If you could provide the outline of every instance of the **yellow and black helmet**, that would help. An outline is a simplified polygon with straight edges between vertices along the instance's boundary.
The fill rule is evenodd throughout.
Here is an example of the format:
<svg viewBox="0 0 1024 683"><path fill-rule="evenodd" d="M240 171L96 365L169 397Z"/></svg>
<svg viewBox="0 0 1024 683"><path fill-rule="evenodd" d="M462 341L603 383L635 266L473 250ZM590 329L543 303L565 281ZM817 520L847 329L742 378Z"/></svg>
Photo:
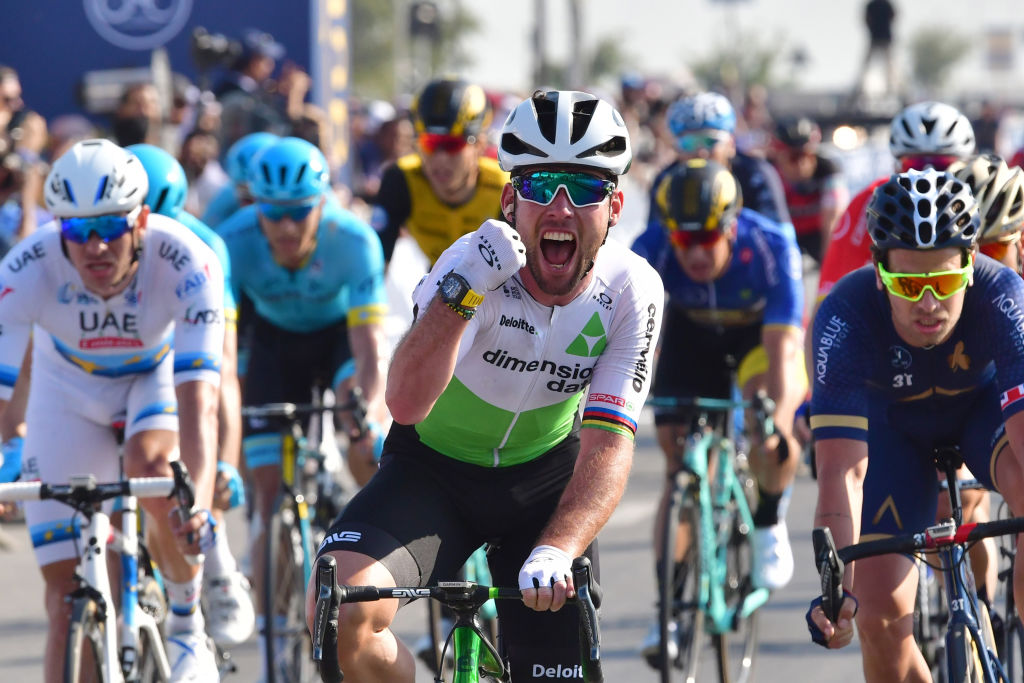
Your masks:
<svg viewBox="0 0 1024 683"><path fill-rule="evenodd" d="M411 106L416 134L428 133L464 137L478 136L491 124L492 110L483 88L459 79L440 79L429 82L416 97Z"/></svg>
<svg viewBox="0 0 1024 683"><path fill-rule="evenodd" d="M676 166L665 174L659 183L655 195L658 214L663 224L671 231L680 230L689 232L707 230L721 231L730 227L742 206L741 190L735 178L727 168L717 162L701 159L692 159Z"/></svg>

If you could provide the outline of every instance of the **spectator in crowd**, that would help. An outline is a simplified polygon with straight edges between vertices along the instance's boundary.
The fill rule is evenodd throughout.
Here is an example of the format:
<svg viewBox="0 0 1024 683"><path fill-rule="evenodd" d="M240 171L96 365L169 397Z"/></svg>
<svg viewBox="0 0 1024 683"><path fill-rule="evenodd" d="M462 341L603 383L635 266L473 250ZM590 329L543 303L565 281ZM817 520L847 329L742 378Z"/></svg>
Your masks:
<svg viewBox="0 0 1024 683"><path fill-rule="evenodd" d="M112 126L113 137L119 146L143 143L159 145L162 120L162 115L158 91L153 83L142 82L129 85L123 93L113 115Z"/></svg>
<svg viewBox="0 0 1024 683"><path fill-rule="evenodd" d="M1000 128L1002 120L1002 110L989 99L983 99L981 103L981 107L977 118L971 121L975 136L978 153L993 154L998 154Z"/></svg>
<svg viewBox="0 0 1024 683"><path fill-rule="evenodd" d="M6 129L13 115L24 107L21 84L17 71L7 65L0 65L0 128Z"/></svg>
<svg viewBox="0 0 1024 683"><path fill-rule="evenodd" d="M215 88L214 92L222 106L220 143L222 149L227 149L237 140L247 134L259 131L269 131L279 134L286 134L285 117L275 101L275 84L271 78L278 62L285 54L284 47L275 41L269 33L251 29L245 32L242 39L242 51L225 80ZM290 77L295 82L297 77Z"/></svg>
<svg viewBox="0 0 1024 683"><path fill-rule="evenodd" d="M230 180L219 162L219 146L216 136L211 132L195 129L184 138L179 156L179 161L185 170L188 186L185 205L185 210L195 216L201 216L212 199Z"/></svg>
<svg viewBox="0 0 1024 683"><path fill-rule="evenodd" d="M865 7L864 19L869 35L869 44L854 93L855 100L864 94L868 75L872 62L881 57L885 71L885 94L896 93L896 76L893 46L893 26L896 15L896 11L890 0L870 0Z"/></svg>

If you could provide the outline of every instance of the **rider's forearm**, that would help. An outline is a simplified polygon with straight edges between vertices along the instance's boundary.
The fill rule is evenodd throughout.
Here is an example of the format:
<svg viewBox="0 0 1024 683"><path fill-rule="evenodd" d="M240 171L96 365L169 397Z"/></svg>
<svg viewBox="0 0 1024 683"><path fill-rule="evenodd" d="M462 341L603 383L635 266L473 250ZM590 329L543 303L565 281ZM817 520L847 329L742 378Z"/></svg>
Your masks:
<svg viewBox="0 0 1024 683"><path fill-rule="evenodd" d="M863 502L863 483L867 465L867 447L866 443L840 439L826 439L816 443L818 473L818 494L814 527L824 526L830 528L838 549L859 541L861 514ZM849 590L853 584L853 568L849 567L844 578L844 585Z"/></svg>
<svg viewBox="0 0 1024 683"><path fill-rule="evenodd" d="M537 545L550 545L560 549L572 557L580 556L592 542L610 517L624 492L633 458L633 442L622 435L596 428L583 428L580 433L581 445L574 472L549 523L537 540Z"/></svg>
<svg viewBox="0 0 1024 683"><path fill-rule="evenodd" d="M374 323L350 328L350 343L352 355L356 362L355 384L360 388L367 403L368 417L379 424L385 419L384 388L384 358L383 354L384 338L383 328L380 324Z"/></svg>
<svg viewBox="0 0 1024 683"><path fill-rule="evenodd" d="M386 396L387 405L395 421L401 424L414 424L423 420L452 378L459 348L459 344L468 322L435 296L426 311L420 311L418 319L398 347L393 357L387 379Z"/></svg>
<svg viewBox="0 0 1024 683"><path fill-rule="evenodd" d="M768 360L768 369L766 379L766 391L776 404L775 419L777 428L787 435L791 435L794 415L803 398L803 383L796 380L803 369L800 366L800 350L802 338L801 329L789 326L773 326L763 331L763 343Z"/></svg>
<svg viewBox="0 0 1024 683"><path fill-rule="evenodd" d="M209 509L212 504L217 458L219 389L213 384L199 380L181 383L176 387L179 421L179 442L181 459L194 481L196 490L196 506Z"/></svg>
<svg viewBox="0 0 1024 683"><path fill-rule="evenodd" d="M241 420L241 393L240 384L237 374L237 330L233 324L225 328L224 354L222 358L219 415L219 459L238 468L240 458L242 425Z"/></svg>

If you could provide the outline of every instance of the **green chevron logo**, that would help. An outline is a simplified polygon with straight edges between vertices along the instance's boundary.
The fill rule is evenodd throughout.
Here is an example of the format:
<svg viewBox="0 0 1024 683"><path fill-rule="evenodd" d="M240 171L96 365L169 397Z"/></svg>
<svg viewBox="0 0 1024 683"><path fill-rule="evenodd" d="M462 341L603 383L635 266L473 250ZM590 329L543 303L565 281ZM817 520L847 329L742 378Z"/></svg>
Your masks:
<svg viewBox="0 0 1024 683"><path fill-rule="evenodd" d="M601 354L607 343L607 336L599 315L595 312L580 332L565 350L566 354L583 357L595 357Z"/></svg>

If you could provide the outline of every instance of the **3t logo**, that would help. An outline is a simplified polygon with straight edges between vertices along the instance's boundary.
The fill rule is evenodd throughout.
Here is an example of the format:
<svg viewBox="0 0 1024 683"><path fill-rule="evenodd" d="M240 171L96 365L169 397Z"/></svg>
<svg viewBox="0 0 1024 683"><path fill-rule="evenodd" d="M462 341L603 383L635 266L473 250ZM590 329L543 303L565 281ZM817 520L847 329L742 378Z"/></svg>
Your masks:
<svg viewBox="0 0 1024 683"><path fill-rule="evenodd" d="M906 373L908 374L898 374L893 376L892 388L897 388L908 387L912 386L912 374Z"/></svg>

